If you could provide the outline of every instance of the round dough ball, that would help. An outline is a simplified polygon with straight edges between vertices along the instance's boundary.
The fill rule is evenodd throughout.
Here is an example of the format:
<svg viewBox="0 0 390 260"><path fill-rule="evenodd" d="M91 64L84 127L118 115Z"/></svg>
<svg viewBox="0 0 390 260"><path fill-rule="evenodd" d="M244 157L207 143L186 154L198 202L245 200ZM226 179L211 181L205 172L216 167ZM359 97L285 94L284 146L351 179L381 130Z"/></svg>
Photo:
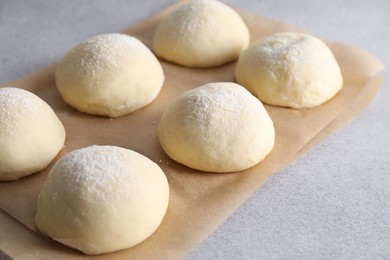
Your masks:
<svg viewBox="0 0 390 260"><path fill-rule="evenodd" d="M210 83L191 90L185 93L168 106L163 115L159 127L159 139L164 150L172 159L191 168L211 172L227 172L240 171L251 167L263 160L273 149L275 137L275 132L272 120L259 100L254 97L244 88L234 83Z"/></svg>
<svg viewBox="0 0 390 260"><path fill-rule="evenodd" d="M143 155L127 149L113 146L90 146L67 154L54 165L48 177L38 198L37 211L35 222L38 229L55 240L70 247L78 249L87 254L98 254L111 252L131 247L141 242L150 236L160 225L167 210L169 198L169 186L165 175L159 166Z"/></svg>
<svg viewBox="0 0 390 260"><path fill-rule="evenodd" d="M239 15L230 7L218 1L212 0L199 0L193 1L180 7L176 10L166 16L158 26L153 39L153 50L157 56L178 64L191 67L208 67L220 65L236 59L241 51L249 45L249 33L245 24Z"/></svg>
<svg viewBox="0 0 390 260"><path fill-rule="evenodd" d="M262 101L269 104L280 106L295 108L308 108L320 105L335 96L342 87L343 81L339 65L331 51L322 41L312 36L301 33L285 32L272 35L254 44L241 53L235 71L235 75L237 82L245 87Z"/></svg>
<svg viewBox="0 0 390 260"><path fill-rule="evenodd" d="M7 87L5 88L0 88L0 181L8 181L15 180L46 168L62 148L65 140L65 130L61 122L47 103L32 93L18 88Z"/></svg>
<svg viewBox="0 0 390 260"><path fill-rule="evenodd" d="M82 42L71 50L58 65L55 75L56 84L59 92L66 103L80 111L92 114L106 116L115 118L127 114L147 105L154 100L160 91L164 80L164 76L162 68L158 60L148 48L136 38L127 35L119 34L107 34L96 36Z"/></svg>

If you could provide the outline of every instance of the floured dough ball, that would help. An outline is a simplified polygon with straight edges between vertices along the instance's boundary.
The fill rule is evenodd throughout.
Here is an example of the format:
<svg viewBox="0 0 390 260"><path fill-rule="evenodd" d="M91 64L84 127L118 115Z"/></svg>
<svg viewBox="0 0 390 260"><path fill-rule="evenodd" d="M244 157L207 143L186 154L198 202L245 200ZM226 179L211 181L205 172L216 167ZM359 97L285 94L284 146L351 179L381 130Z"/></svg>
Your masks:
<svg viewBox="0 0 390 260"><path fill-rule="evenodd" d="M275 137L275 132L272 121L260 101L253 96L244 88L234 83L210 83L191 90L185 93L168 106L163 115L159 127L159 139L164 150L171 158L191 168L211 172L227 172L240 171L251 167L263 160L273 149Z"/></svg>
<svg viewBox="0 0 390 260"><path fill-rule="evenodd" d="M164 18L158 26L153 39L153 49L157 56L178 64L191 67L208 67L220 65L236 59L241 51L248 46L249 40L249 33L245 24L239 15L230 7L218 1L212 0L195 0L178 8Z"/></svg>
<svg viewBox="0 0 390 260"><path fill-rule="evenodd" d="M339 66L333 54L324 42L312 36L301 33L285 32L275 34L265 38L246 49L240 56L235 70L235 74L237 82L245 87L262 101L269 104L280 106L296 108L307 108L317 106L327 101L337 94L343 85L343 80Z"/></svg>
<svg viewBox="0 0 390 260"><path fill-rule="evenodd" d="M111 117L115 118L129 113L147 105L155 99L163 85L164 77L163 71L159 62L152 52L141 42L137 39L128 35L118 34L106 34L93 37L81 43L72 49L58 65L55 75L56 82L58 90L65 102L82 112Z"/></svg>
<svg viewBox="0 0 390 260"><path fill-rule="evenodd" d="M167 210L169 198L169 186L165 175L159 166L143 155L127 149L113 146L91 146L68 153L55 164L48 177L38 198L37 211L35 222L38 229L55 240L70 247L78 249L87 254L98 254L111 252L131 247L141 242L147 238L158 228Z"/></svg>
<svg viewBox="0 0 390 260"><path fill-rule="evenodd" d="M32 93L18 88L7 87L5 88L0 88L0 181L8 181L15 180L46 168L62 148L65 140L65 130L62 124L54 112L47 103Z"/></svg>

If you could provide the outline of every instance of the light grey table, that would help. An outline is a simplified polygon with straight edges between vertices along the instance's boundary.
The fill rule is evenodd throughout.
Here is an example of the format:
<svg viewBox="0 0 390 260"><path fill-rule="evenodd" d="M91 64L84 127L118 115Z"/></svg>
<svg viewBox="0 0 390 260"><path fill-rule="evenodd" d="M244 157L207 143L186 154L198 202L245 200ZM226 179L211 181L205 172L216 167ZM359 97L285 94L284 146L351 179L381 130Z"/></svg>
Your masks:
<svg viewBox="0 0 390 260"><path fill-rule="evenodd" d="M383 87L372 104L359 118L346 128L330 137L284 170L278 173L263 186L213 233L188 255L187 259L390 259L390 85L387 79ZM0 0L0 85L59 60L67 50L82 40L96 34L120 31L174 2L173 0L156 1L114 0L77 1L45 0ZM321 0L252 0L248 1L226 0L229 4L247 9L257 14L294 24L323 38L357 45L380 57L386 66L390 66L390 0L348 0L343 1Z"/></svg>

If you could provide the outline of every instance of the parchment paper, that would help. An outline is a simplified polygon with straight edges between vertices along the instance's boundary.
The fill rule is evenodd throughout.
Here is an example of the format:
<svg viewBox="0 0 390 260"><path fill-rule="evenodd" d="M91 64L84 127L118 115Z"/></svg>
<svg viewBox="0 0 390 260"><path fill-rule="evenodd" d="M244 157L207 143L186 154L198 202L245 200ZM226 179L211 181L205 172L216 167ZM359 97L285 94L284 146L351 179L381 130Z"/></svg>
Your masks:
<svg viewBox="0 0 390 260"><path fill-rule="evenodd" d="M160 117L167 105L183 92L204 83L222 81L234 81L233 73L235 62L215 68L207 69L191 69L161 61L166 78L162 91L155 101L146 107L129 115L116 119L112 119L88 115L78 112L64 103L55 87L54 78L55 64L7 85L26 89L40 96L53 108L65 126L67 133L66 145L57 158L75 149L95 144L101 145L105 144L121 146L141 153L158 163L166 174L170 185L170 201L167 214L158 230L144 242L132 248L111 254L97 256L94 258L123 257L137 259L175 259L184 256L218 226L268 178L300 155L337 130L343 127L366 108L380 87L383 79L375 75L384 67L380 61L365 51L353 46L334 42L327 42L333 51L341 67L345 83L341 92L326 104L312 109L296 110L271 106L265 106L274 122L276 133L276 143L273 151L263 162L248 170L236 173L222 174L206 173L190 169L171 160L166 156L158 142L157 129ZM83 254L75 250L70 249L50 240L44 241L37 232L33 223L36 207L36 199L52 165L46 169L17 181L0 183L0 207L3 211L0 218L0 225L7 225L7 230L0 240L5 252L11 255L19 255L27 248L31 257L86 258ZM267 35L282 31L302 31L296 27L260 17L243 10L237 10L249 27L252 42L260 39ZM138 37L149 46L156 26L163 16L177 5L174 5L123 32ZM15 219L34 232L32 233L19 226ZM19 244L11 244L13 241L26 241ZM19 232L21 237L14 236Z"/></svg>

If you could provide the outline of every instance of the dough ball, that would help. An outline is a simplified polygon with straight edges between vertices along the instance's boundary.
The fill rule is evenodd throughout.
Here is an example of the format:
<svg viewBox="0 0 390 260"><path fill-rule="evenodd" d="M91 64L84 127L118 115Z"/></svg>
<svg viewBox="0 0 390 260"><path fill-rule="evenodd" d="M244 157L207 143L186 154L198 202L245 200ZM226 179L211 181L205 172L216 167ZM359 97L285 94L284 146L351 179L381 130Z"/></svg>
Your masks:
<svg viewBox="0 0 390 260"><path fill-rule="evenodd" d="M65 140L65 129L60 121L49 105L37 96L27 91L17 88L8 87L4 88L0 88L0 181L8 181L15 180L46 168L62 148Z"/></svg>
<svg viewBox="0 0 390 260"><path fill-rule="evenodd" d="M234 83L210 83L186 92L169 105L162 116L159 128L159 139L164 150L172 159L191 168L211 172L227 172L240 171L251 167L263 160L271 151L274 145L275 133L272 121L260 101L253 96L244 88Z"/></svg>
<svg viewBox="0 0 390 260"><path fill-rule="evenodd" d="M320 40L312 36L306 34L289 32L285 32L272 35L254 44L242 52L236 65L235 74L237 82L245 87L262 101L269 104L280 106L295 108L308 108L320 105L333 97L342 88L343 80L339 66L334 56L329 48Z"/></svg>
<svg viewBox="0 0 390 260"><path fill-rule="evenodd" d="M134 246L149 237L159 226L167 210L169 198L169 186L165 175L159 166L146 157L133 151L113 146L93 146L69 152L55 164L50 173L38 198L37 211L35 222L38 229L55 240L70 247L78 249L87 254L98 254L116 251Z"/></svg>
<svg viewBox="0 0 390 260"><path fill-rule="evenodd" d="M172 62L182 65L192 67L208 67L220 65L236 59L241 51L248 46L249 40L249 33L245 24L239 15L230 7L218 1L212 0L196 0L184 5L180 7L165 17L158 26L153 39L153 49L157 56Z"/></svg>
<svg viewBox="0 0 390 260"><path fill-rule="evenodd" d="M161 89L164 79L163 71L160 64L152 52L141 42L137 39L128 35L118 34L107 34L105 35L99 35L82 42L71 50L58 65L55 75L56 82L58 90L66 103L80 111L92 114L106 116L115 118L127 114L147 105L155 99Z"/></svg>

